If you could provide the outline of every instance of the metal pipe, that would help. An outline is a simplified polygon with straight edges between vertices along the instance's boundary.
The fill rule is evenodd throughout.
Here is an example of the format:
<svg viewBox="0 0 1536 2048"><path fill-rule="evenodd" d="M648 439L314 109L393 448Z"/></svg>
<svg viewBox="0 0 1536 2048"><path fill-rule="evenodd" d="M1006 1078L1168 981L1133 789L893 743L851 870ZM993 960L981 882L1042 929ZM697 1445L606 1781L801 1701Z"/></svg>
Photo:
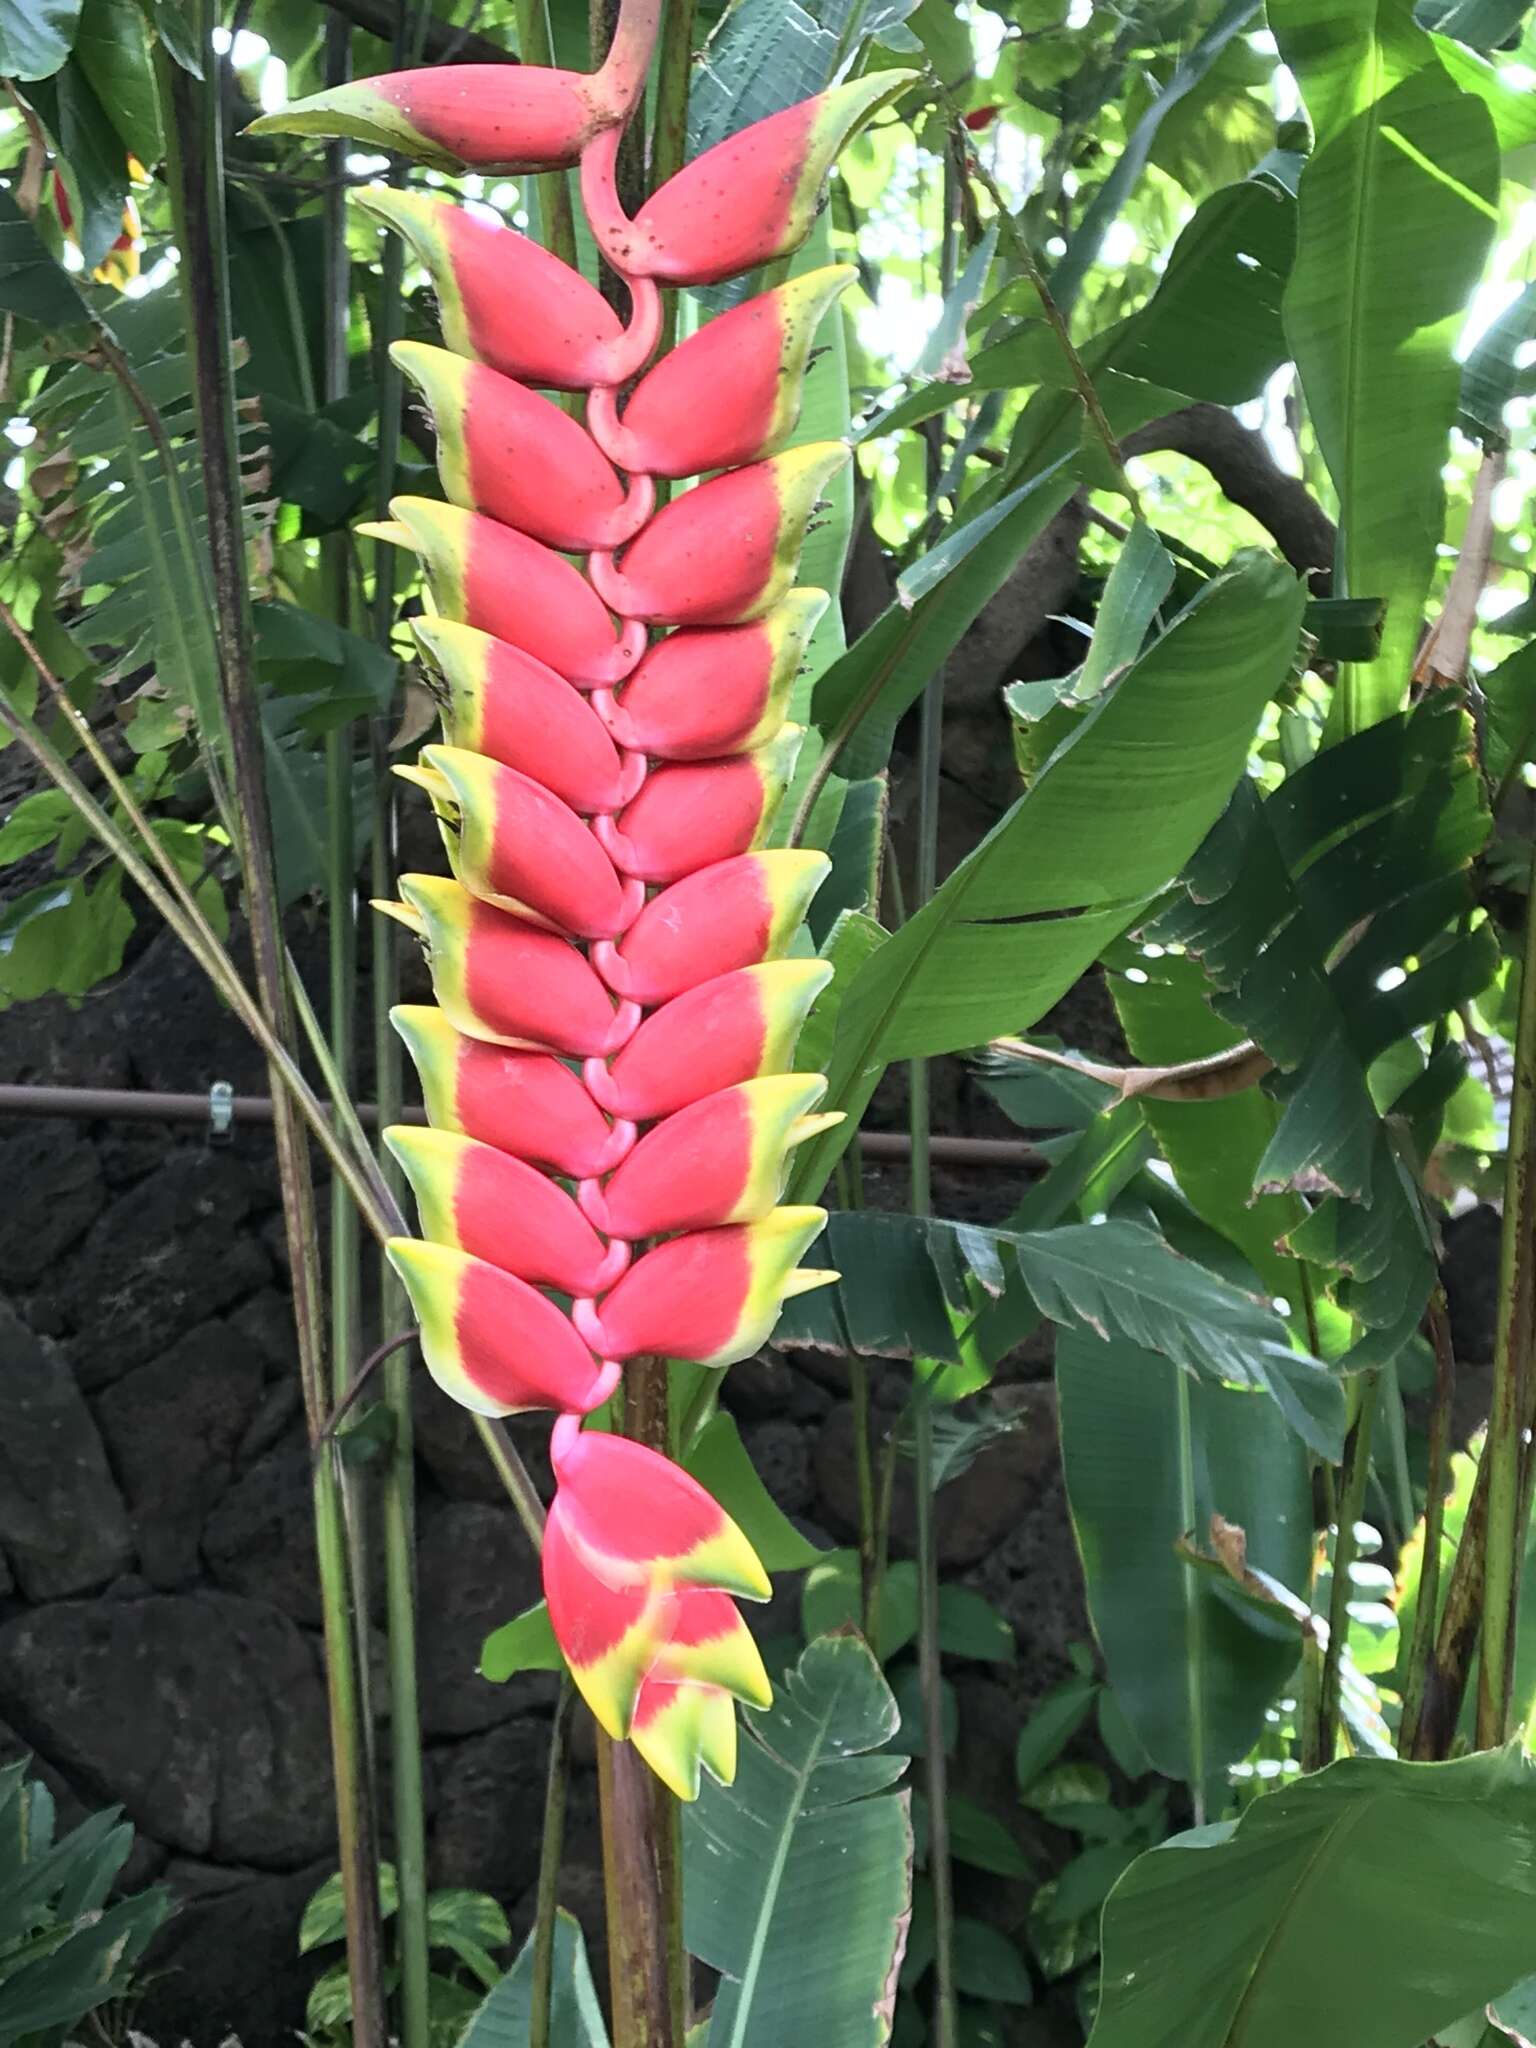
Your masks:
<svg viewBox="0 0 1536 2048"><path fill-rule="evenodd" d="M270 1125L274 1106L268 1096L202 1094L13 1083L0 1085L0 1117L49 1117L86 1121L99 1119L217 1125ZM1039 1167L1047 1163L1040 1149L1026 1141L935 1135L931 1142L934 1161L957 1167ZM867 1159L904 1162L910 1158L910 1138L906 1133L862 1132L860 1144ZM366 1127L378 1125L377 1106L361 1102L356 1113ZM424 1124L425 1111L408 1104L399 1111L402 1122Z"/></svg>

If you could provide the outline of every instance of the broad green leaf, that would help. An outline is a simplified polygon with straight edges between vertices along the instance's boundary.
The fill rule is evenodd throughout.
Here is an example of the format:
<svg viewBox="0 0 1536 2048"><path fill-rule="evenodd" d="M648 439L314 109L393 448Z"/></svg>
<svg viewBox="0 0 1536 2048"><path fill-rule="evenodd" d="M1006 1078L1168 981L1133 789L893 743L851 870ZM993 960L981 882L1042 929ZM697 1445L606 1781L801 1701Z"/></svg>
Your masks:
<svg viewBox="0 0 1536 2048"><path fill-rule="evenodd" d="M1252 1194L1259 1163L1274 1133L1279 1111L1258 1085L1203 1101L1166 1102L1143 1098L1141 1109L1183 1193L1204 1221L1236 1243L1273 1296L1297 1297L1300 1284L1297 1263L1278 1249L1278 1241L1303 1218L1305 1207L1297 1194ZM1242 1033L1214 1014L1208 999L1211 987L1195 957L1163 953L1135 959L1135 979L1123 970L1132 957L1130 948L1106 978L1132 1054L1141 1065L1165 1065L1204 1058L1241 1043Z"/></svg>
<svg viewBox="0 0 1536 2048"><path fill-rule="evenodd" d="M1317 138L1300 185L1298 250L1285 300L1286 327L1312 422L1340 503L1340 595L1387 600L1381 651L1373 665L1349 667L1335 694L1329 727L1337 735L1364 728L1398 708L1405 696L1444 519L1443 465L1460 379L1453 351L1467 298L1477 280L1497 216L1499 166L1492 120L1477 98L1457 90L1412 18L1411 0L1274 0L1269 23L1300 85Z"/></svg>
<svg viewBox="0 0 1536 2048"><path fill-rule="evenodd" d="M938 1636L941 1650L946 1654L979 1661L1010 1663L1016 1660L1017 1646L1012 1625L985 1597L971 1588L959 1585L946 1585L940 1588L938 1608Z"/></svg>
<svg viewBox="0 0 1536 2048"><path fill-rule="evenodd" d="M1063 312L1069 314L1086 275L1096 259L1104 237L1117 218L1146 165L1164 117L1197 85L1234 36L1244 30L1259 11L1259 0L1227 0L1221 12L1178 63L1167 83L1155 95L1133 130L1114 165L1072 233L1050 279L1052 295Z"/></svg>
<svg viewBox="0 0 1536 2048"><path fill-rule="evenodd" d="M122 229L122 218L129 187L127 154L108 111L79 60L72 60L55 76L31 87L30 99L56 151L58 173L65 186L86 272L101 263Z"/></svg>
<svg viewBox="0 0 1536 2048"><path fill-rule="evenodd" d="M1037 1705L1019 1733L1015 1753L1015 1774L1020 1792L1028 1792L1038 1777L1057 1757L1087 1719L1100 1688L1095 1680L1076 1674L1051 1690Z"/></svg>
<svg viewBox="0 0 1536 2048"><path fill-rule="evenodd" d="M317 1889L306 1904L299 1928L299 1953L305 1954L344 1939L346 1932L345 1899L342 1875L338 1872L328 1877ZM381 1918L391 1918L398 1909L398 1882L394 1865L386 1861L379 1865L379 1899Z"/></svg>
<svg viewBox="0 0 1536 2048"><path fill-rule="evenodd" d="M1033 479L995 507L987 520L962 525L905 574L903 595L820 677L811 704L811 718L827 744L837 746L839 771L852 778L876 774L887 766L894 728L1016 566L1024 552L1072 493L1071 479L1050 475Z"/></svg>
<svg viewBox="0 0 1536 2048"><path fill-rule="evenodd" d="M1269 1393L1291 1427L1318 1453L1336 1463L1342 1452L1345 1412L1342 1387L1320 1362L1290 1347L1285 1326L1272 1306L1174 1251L1163 1238L1139 1223L1111 1217L1099 1225L1075 1224L1020 1236L1016 1241L1018 1261L1040 1310L1064 1329L1084 1328L1106 1347L1125 1342L1159 1354L1196 1378Z"/></svg>
<svg viewBox="0 0 1536 2048"><path fill-rule="evenodd" d="M1105 1907L1102 1995L1091 2048L1145 2048L1148 2042L1177 2042L1185 2048L1286 2048L1324 2024L1327 2037L1357 2048L1414 2048L1461 2015L1506 1992L1528 1967L1536 1892L1536 1769L1513 1748L1432 1765L1362 1758L1343 1761L1253 1802L1235 1827L1208 1828L1176 1838L1137 1860ZM1189 1966L1192 1930L1199 1944L1200 1968Z"/></svg>
<svg viewBox="0 0 1536 2048"><path fill-rule="evenodd" d="M20 213L9 191L0 190L0 313L13 313L21 320L49 327L79 326L85 318L84 305L65 271L57 264L32 222Z"/></svg>
<svg viewBox="0 0 1536 2048"><path fill-rule="evenodd" d="M1491 114L1500 151L1510 153L1536 140L1536 102L1528 91L1514 85L1482 57L1451 38L1432 33L1431 41L1441 64L1457 86L1479 98Z"/></svg>
<svg viewBox="0 0 1536 2048"><path fill-rule="evenodd" d="M948 1800L951 1854L956 1861L996 1875L1017 1880L1027 1880L1035 1874L1035 1866L999 1817L952 1793Z"/></svg>
<svg viewBox="0 0 1536 2048"><path fill-rule="evenodd" d="M684 1451L683 1464L738 1525L769 1573L796 1570L815 1563L823 1553L796 1529L769 1494L743 1446L734 1417L718 1410Z"/></svg>
<svg viewBox="0 0 1536 2048"><path fill-rule="evenodd" d="M801 1599L801 1628L809 1644L840 1631L861 1626L862 1596L859 1556L854 1550L839 1550L823 1554L805 1576ZM901 1559L889 1565L882 1580L875 1650L883 1665L917 1637L919 1597L915 1565Z"/></svg>
<svg viewBox="0 0 1536 2048"><path fill-rule="evenodd" d="M953 1928L953 1966L957 1988L970 1997L1010 2005L1031 2005L1033 1992L1028 1970L1015 1944L1000 1930L966 1915L959 1915Z"/></svg>
<svg viewBox="0 0 1536 2048"><path fill-rule="evenodd" d="M608 2037L592 1979L580 1925L567 1910L557 1907L554 1932L549 2048L608 2048ZM511 1969L481 2004L458 2041L457 2048L526 2048L530 2033L533 1978L533 1937L531 1933Z"/></svg>
<svg viewBox="0 0 1536 2048"><path fill-rule="evenodd" d="M1352 1364L1387 1363L1416 1328L1435 1270L1421 1198L1371 1092L1371 1073L1390 1048L1405 1047L1416 1077L1383 1105L1411 1117L1415 1090L1441 1102L1463 1072L1455 1046L1427 1066L1412 1034L1481 992L1491 976L1494 940L1487 928L1458 929L1468 901L1467 864L1486 839L1488 821L1461 710L1449 692L1435 692L1407 715L1387 719L1315 757L1265 800L1246 782L1185 872L1186 897L1152 927L1156 937L1199 956L1214 986L1217 1013L1260 1045L1280 1070L1269 1086L1283 1110L1254 1173L1257 1192L1300 1190L1320 1198L1288 1239L1298 1256L1345 1272L1338 1299L1366 1328Z"/></svg>
<svg viewBox="0 0 1536 2048"><path fill-rule="evenodd" d="M1483 51L1495 50L1507 41L1530 11L1530 0L1419 0L1414 13L1419 25Z"/></svg>
<svg viewBox="0 0 1536 2048"><path fill-rule="evenodd" d="M1262 1727L1264 1712L1298 1661L1295 1631L1228 1597L1226 1586L1177 1557L1174 1545L1188 1532L1203 1546L1210 1517L1217 1513L1246 1532L1249 1561L1287 1586L1307 1585L1311 1542L1310 1484L1305 1448L1271 1402L1203 1380L1191 1380L1169 1361L1117 1337L1109 1343L1064 1329L1055 1350L1063 1464L1090 1612L1115 1696L1140 1744L1159 1771L1219 1795L1225 1768L1245 1756Z"/></svg>
<svg viewBox="0 0 1536 2048"><path fill-rule="evenodd" d="M1468 353L1461 371L1460 408L1463 425L1490 445L1503 445L1509 438L1503 410L1516 395L1519 377L1516 356L1536 333L1536 282L1525 286L1491 324Z"/></svg>
<svg viewBox="0 0 1536 2048"><path fill-rule="evenodd" d="M15 897L0 910L0 1010L10 1003L54 993L80 997L119 968L133 925L133 914L123 900L121 873L109 868L93 887L85 877L63 877Z"/></svg>
<svg viewBox="0 0 1536 2048"><path fill-rule="evenodd" d="M1175 243L1147 306L1086 342L1081 354L1114 426L1123 433L1178 405L1169 392L1231 405L1255 397L1288 354L1280 307L1294 249L1296 207L1288 192L1263 178L1219 190L1200 206ZM1008 478L1033 475L1045 461L1077 447L1084 428L1081 404L1058 350L1055 369L1041 368L1042 386L1021 412L1010 443Z"/></svg>
<svg viewBox="0 0 1536 2048"><path fill-rule="evenodd" d="M878 904L889 809L889 784L885 775L873 775L843 784L843 798L835 827L824 845L833 868L812 902L807 920L808 930L818 945L827 938L844 911L872 915ZM816 835L808 834L807 845Z"/></svg>
<svg viewBox="0 0 1536 2048"><path fill-rule="evenodd" d="M1510 655L1481 682L1488 709L1485 756L1488 773L1496 783L1536 751L1536 642L1528 642Z"/></svg>
<svg viewBox="0 0 1536 2048"><path fill-rule="evenodd" d="M886 939L887 934L872 916L848 910L841 914L817 952L833 967L833 977L818 999L797 1043L797 1062L806 1071L823 1071L829 1058L842 996L857 969Z"/></svg>
<svg viewBox="0 0 1536 2048"><path fill-rule="evenodd" d="M829 1105L860 1108L869 1077L894 1058L957 1050L1032 1024L1187 861L1240 775L1260 711L1289 672L1304 598L1295 578L1271 559L1250 554L1214 578L1111 691L1104 692L1025 794L920 912L858 969L841 1001L829 1075ZM792 1184L806 1194L819 1189L851 1134L844 1126L806 1147Z"/></svg>
<svg viewBox="0 0 1536 2048"><path fill-rule="evenodd" d="M49 78L61 68L71 53L81 14L81 0L0 0L0 75L26 82Z"/></svg>
<svg viewBox="0 0 1536 2048"><path fill-rule="evenodd" d="M0 1986L0 2041L19 2042L66 2029L111 2000L125 1996L133 1983L135 1967L150 1939L171 1911L170 1893L159 1887L113 1904L92 1921L82 1924L49 1952L7 1974Z"/></svg>
<svg viewBox="0 0 1536 2048"><path fill-rule="evenodd" d="M1116 558L1100 599L1088 654L1073 681L1071 694L1084 702L1094 697L1141 653L1145 638L1174 584L1175 567L1154 531L1143 523L1136 523Z"/></svg>
<svg viewBox="0 0 1536 2048"><path fill-rule="evenodd" d="M28 794L13 806L0 830L0 867L10 865L54 844L77 816L74 807L65 792L51 787Z"/></svg>
<svg viewBox="0 0 1536 2048"><path fill-rule="evenodd" d="M891 1790L907 1760L878 1752L896 1731L896 1705L869 1648L855 1635L815 1640L785 1679L771 1710L748 1714L735 1783L729 1788L707 1779L698 1800L684 1811L685 1940L688 1950L722 1974L710 2030L710 2048L770 2048L786 2042L835 2041L839 2048L879 2048L890 2036L896 1969L910 1909L912 1837L905 1796Z"/></svg>
<svg viewBox="0 0 1536 2048"><path fill-rule="evenodd" d="M480 1652L479 1675L493 1683L503 1683L519 1672L531 1670L564 1670L565 1661L550 1624L546 1603L541 1600L493 1632L485 1639Z"/></svg>
<svg viewBox="0 0 1536 2048"><path fill-rule="evenodd" d="M839 1283L787 1301L773 1339L780 1348L810 1347L877 1357L928 1358L955 1365L964 1362L957 1329L972 1321L983 1300L1001 1293L1008 1282L1007 1251L995 1232L983 1228L866 1210L832 1212L819 1252L841 1276Z"/></svg>
<svg viewBox="0 0 1536 2048"><path fill-rule="evenodd" d="M117 134L123 150L147 165L157 162L164 148L158 95L147 42L144 13L136 0L84 0L73 54Z"/></svg>
<svg viewBox="0 0 1536 2048"><path fill-rule="evenodd" d="M912 373L920 379L936 379L954 386L966 386L969 381L966 346L967 327L982 298L997 245L998 227L994 222L969 253L963 271L944 301L939 319L927 340Z"/></svg>

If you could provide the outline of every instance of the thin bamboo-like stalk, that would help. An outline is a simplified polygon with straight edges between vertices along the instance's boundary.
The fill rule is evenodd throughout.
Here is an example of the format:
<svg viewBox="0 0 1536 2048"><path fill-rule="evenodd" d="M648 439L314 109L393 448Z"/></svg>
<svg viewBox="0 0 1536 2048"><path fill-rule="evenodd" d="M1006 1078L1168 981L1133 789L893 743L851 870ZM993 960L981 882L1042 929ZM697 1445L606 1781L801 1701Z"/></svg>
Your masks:
<svg viewBox="0 0 1536 2048"><path fill-rule="evenodd" d="M1380 1388L1379 1373L1363 1373L1356 1383L1355 1414L1345 1442L1334 1539L1329 1614L1329 1637L1323 1661L1315 1743L1303 1757L1303 1769L1319 1769L1333 1760L1337 1738L1343 1656L1347 1645L1352 1568L1356 1557L1356 1527L1361 1515L1370 1468L1374 1416Z"/></svg>
<svg viewBox="0 0 1536 2048"><path fill-rule="evenodd" d="M533 226L537 238L568 266L578 268L574 207L569 176L564 170L540 174L528 180L535 203ZM515 21L520 59L526 64L544 67L556 64L548 0L515 0Z"/></svg>
<svg viewBox="0 0 1536 2048"><path fill-rule="evenodd" d="M574 1687L568 1673L562 1675L552 1722L542 1825L533 1948L528 2048L551 2048L551 2026L553 2002L553 1972L558 1884L563 1852L568 1732L575 1699Z"/></svg>
<svg viewBox="0 0 1536 2048"><path fill-rule="evenodd" d="M919 1598L918 1653L925 1742L924 1768L929 1820L929 1875L933 1904L935 1982L931 2033L937 2048L958 2048L958 2011L954 1969L954 1914L938 1607L939 1589L935 1519L935 1449L932 1386L927 1378L914 1382L913 1403ZM921 700L918 760L918 805L911 914L919 914L937 889L943 722L944 670L928 681ZM932 1215L930 1068L921 1057L910 1064L911 1210L918 1219ZM940 292L947 297L954 284L957 268L957 217L959 190L953 152L945 152ZM937 468L930 447L930 498Z"/></svg>
<svg viewBox="0 0 1536 2048"><path fill-rule="evenodd" d="M354 1086L357 935L353 774L354 734L350 720L325 735L325 895L327 910L329 1088L334 1101L350 1102ZM323 201L322 396L327 406L345 396L348 386L348 338L351 280L346 234L343 146L331 145L326 152L327 186ZM343 1395L361 1347L361 1246L358 1214L343 1183L332 1179L329 1263L331 1401ZM347 1531L358 1691L370 1784L377 1784L371 1676L367 1652L369 1476L358 1467L340 1467L337 1473ZM346 629L351 617L348 552L344 531L326 535L321 546L325 608L335 624ZM349 29L345 19L333 12L326 23L324 73L327 86L343 85L350 75Z"/></svg>
<svg viewBox="0 0 1536 2048"><path fill-rule="evenodd" d="M1475 1735L1480 1747L1497 1747L1509 1735L1515 1641L1528 1510L1523 1499L1528 1447L1523 1442L1532 1392L1530 1351L1536 1324L1536 854L1530 864L1519 1015L1515 1038L1504 1195L1491 1407L1483 1463L1488 1473L1488 1506Z"/></svg>
<svg viewBox="0 0 1536 2048"><path fill-rule="evenodd" d="M935 1952L934 2040L938 2048L957 2048L958 2020L953 1964L953 1904L942 1689L942 1661L938 1635L938 1577L934 1509L934 1441L932 1393L926 1382L914 1387L915 1490L918 1539L919 1613L919 1668L925 1739L924 1765L929 1817L929 1874L932 1891ZM943 703L943 673L928 683L922 700L919 751L919 800L913 912L918 911L932 897L936 884ZM911 1141L911 1205L914 1216L931 1216L930 1105L928 1061L917 1058L910 1066Z"/></svg>
<svg viewBox="0 0 1536 2048"><path fill-rule="evenodd" d="M1426 1319L1436 1359L1436 1381L1430 1420L1421 1559L1416 1597L1415 1624L1410 1648L1399 1739L1400 1754L1412 1757L1416 1752L1428 1674L1432 1657L1438 1616L1445 1497L1447 1489L1451 1408L1455 1385L1455 1362L1446 1297L1438 1285L1431 1296Z"/></svg>
<svg viewBox="0 0 1536 2048"><path fill-rule="evenodd" d="M261 715L254 668L237 445L228 278L222 209L221 64L213 47L214 7L205 0L200 15L204 80L200 86L178 67L164 64L160 76L168 86L167 159L193 365L193 397L204 476L221 688L230 737L233 794L260 1004L278 1041L290 1050L295 1039L275 878ZM371 1792L335 1453L314 1461L314 1504L354 2036L358 2048L384 2048L386 2037L381 1926ZM312 1439L323 1424L325 1378L323 1316L311 1165L297 1109L286 1095L275 1127L304 1398Z"/></svg>
<svg viewBox="0 0 1536 2048"><path fill-rule="evenodd" d="M427 2048L430 2040L430 1955L424 1790L419 1700L414 1443L409 1345L391 1352L383 1367L383 1400L391 1425L380 1499L390 1691L390 1746L392 1817L398 1884L399 2025L401 2048ZM385 240L375 338L379 417L373 516L385 520L394 488L401 434L402 378L388 351L403 330L404 242L391 234ZM398 928L391 918L375 917L371 930L371 1000L376 1092L380 1127L399 1121L402 1107L401 1048L389 1018L398 990ZM392 894L397 836L397 795L388 752L390 706L368 731L371 774L370 895L380 901ZM373 551L372 636L379 646L388 648L393 621L396 549L377 542ZM430 10L400 2L394 42L394 67L405 69L419 60ZM405 1291L388 1259L379 1259L379 1328L390 1331L411 1320ZM393 1198L403 1200L403 1176L391 1158L381 1166ZM391 184L402 180L404 165L394 160L388 173Z"/></svg>

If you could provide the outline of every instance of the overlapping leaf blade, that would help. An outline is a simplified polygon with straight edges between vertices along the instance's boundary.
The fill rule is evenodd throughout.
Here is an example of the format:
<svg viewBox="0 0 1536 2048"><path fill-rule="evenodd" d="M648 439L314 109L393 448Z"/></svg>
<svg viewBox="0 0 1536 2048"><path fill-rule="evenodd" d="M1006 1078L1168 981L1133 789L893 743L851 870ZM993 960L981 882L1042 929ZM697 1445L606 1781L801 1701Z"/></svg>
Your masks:
<svg viewBox="0 0 1536 2048"><path fill-rule="evenodd" d="M899 1725L896 1704L869 1648L854 1634L816 1639L785 1679L771 1710L749 1716L733 1787L709 1781L684 1816L685 1940L688 1950L722 1973L709 2031L709 2048L778 2048L790 2042L835 2041L839 2048L876 2048L890 2038L896 1981L911 1903L912 1835L906 1796L892 1790L907 1759L881 1751Z"/></svg>
<svg viewBox="0 0 1536 2048"><path fill-rule="evenodd" d="M1460 706L1444 692L1321 754L1265 800L1245 783L1185 873L1186 900L1158 921L1156 936L1198 955L1218 992L1215 1008L1276 1060L1282 1114L1255 1171L1258 1190L1296 1189L1322 1198L1289 1239L1294 1252L1347 1274L1339 1298L1369 1329L1352 1363L1384 1363L1415 1328L1433 1280L1434 1262L1420 1197L1402 1154L1406 1131L1382 1121L1372 1094L1371 1069L1381 1055L1486 986L1495 958L1489 929L1460 928L1469 900L1465 869L1486 837L1488 823ZM1449 1046L1386 1106L1408 1116L1432 1111L1460 1078L1460 1061Z"/></svg>
<svg viewBox="0 0 1536 2048"><path fill-rule="evenodd" d="M1223 1772L1250 1749L1267 1709L1297 1662L1296 1634L1232 1600L1219 1580L1180 1560L1174 1546L1186 1534L1201 1542L1213 1513L1245 1530L1250 1562L1292 1588L1308 1582L1310 1538L1310 1483L1304 1446L1273 1405L1226 1387L1178 1381L1177 1366L1121 1338L1106 1344L1085 1333L1062 1332L1055 1351L1064 1470L1090 1611L1116 1697L1156 1769L1219 1795Z"/></svg>
<svg viewBox="0 0 1536 2048"><path fill-rule="evenodd" d="M1354 2048L1412 2048L1508 1988L1528 1968L1536 1876L1529 1848L1536 1831L1536 1770L1514 1747L1441 1764L1348 1759L1251 1804L1240 1822L1176 1838L1139 1859L1117 1886L1105 1908L1103 1993L1090 2048L1144 2048L1148 2042L1179 2042L1182 2048L1284 2048L1319 2031ZM1191 1967L1191 1930L1197 1930L1199 1967Z"/></svg>
<svg viewBox="0 0 1536 2048"><path fill-rule="evenodd" d="M1271 559L1251 554L1216 576L1151 648L1098 701L992 833L951 875L924 909L864 962L842 996L830 1065L829 1103L859 1113L883 1065L895 1058L961 1049L1033 1023L1185 863L1239 775L1259 713L1289 672L1304 597L1292 574ZM850 1133L846 1125L806 1148L794 1185L806 1194L819 1190Z"/></svg>
<svg viewBox="0 0 1536 2048"><path fill-rule="evenodd" d="M1377 662L1349 673L1334 701L1334 731L1358 730L1396 709L1404 698L1445 514L1441 469L1457 406L1459 375L1453 351L1466 299L1476 282L1496 219L1499 173L1493 123L1482 103L1455 86L1412 16L1410 0L1276 0L1269 17L1285 59L1295 71L1317 135L1314 151L1300 182L1298 250L1285 300L1286 328L1314 427L1340 499L1342 595L1385 598L1388 608Z"/></svg>
<svg viewBox="0 0 1536 2048"><path fill-rule="evenodd" d="M581 1929L572 1915L558 1908L555 1922L549 2048L608 2048L608 2038L590 1971ZM533 1938L531 1934L508 1973L479 2006L459 2042L459 2048L524 2048L530 2037L533 1977Z"/></svg>

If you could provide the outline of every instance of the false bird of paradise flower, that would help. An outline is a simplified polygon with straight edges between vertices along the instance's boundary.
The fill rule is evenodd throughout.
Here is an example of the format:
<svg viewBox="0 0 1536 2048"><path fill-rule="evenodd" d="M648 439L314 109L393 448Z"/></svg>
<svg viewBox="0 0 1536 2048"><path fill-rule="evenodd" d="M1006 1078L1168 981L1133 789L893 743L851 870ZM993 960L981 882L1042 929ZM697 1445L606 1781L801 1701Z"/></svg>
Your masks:
<svg viewBox="0 0 1536 2048"><path fill-rule="evenodd" d="M820 853L764 848L800 735L784 718L790 688L827 594L794 584L801 547L821 490L849 455L840 441L791 446L814 330L854 273L832 265L761 291L650 365L662 327L660 288L711 285L790 254L807 236L830 161L856 125L912 81L888 71L790 107L710 148L627 215L613 176L621 132L644 92L660 0L626 0L609 59L594 75L528 67L445 66L340 86L254 125L380 144L438 168L527 172L575 166L597 247L630 293L626 320L581 276L532 241L434 194L368 189L358 203L407 240L435 283L446 347L398 343L395 356L434 414L444 501L402 497L374 533L420 556L436 610L414 628L441 702L443 735L408 769L439 817L451 876L405 875L390 911L425 942L437 1004L395 1012L421 1077L431 1128L385 1134L415 1190L421 1235L389 1247L418 1314L425 1360L439 1387L480 1414L552 1409L555 1483L542 1557L550 1621L578 1687L604 1730L633 1744L679 1797L696 1796L702 1766L728 1782L736 1765L735 1699L766 1705L769 1681L734 1601L767 1597L768 1578L744 1535L694 1478L652 1449L582 1425L619 1387L627 1362L653 1353L723 1369L767 1340L784 1297L837 1277L797 1264L826 1222L821 1208L779 1206L789 1150L825 1126L822 1077L792 1070L797 1032L830 970L788 952L829 863ZM657 510L655 479L708 478ZM585 393L585 425L539 392Z"/></svg>

